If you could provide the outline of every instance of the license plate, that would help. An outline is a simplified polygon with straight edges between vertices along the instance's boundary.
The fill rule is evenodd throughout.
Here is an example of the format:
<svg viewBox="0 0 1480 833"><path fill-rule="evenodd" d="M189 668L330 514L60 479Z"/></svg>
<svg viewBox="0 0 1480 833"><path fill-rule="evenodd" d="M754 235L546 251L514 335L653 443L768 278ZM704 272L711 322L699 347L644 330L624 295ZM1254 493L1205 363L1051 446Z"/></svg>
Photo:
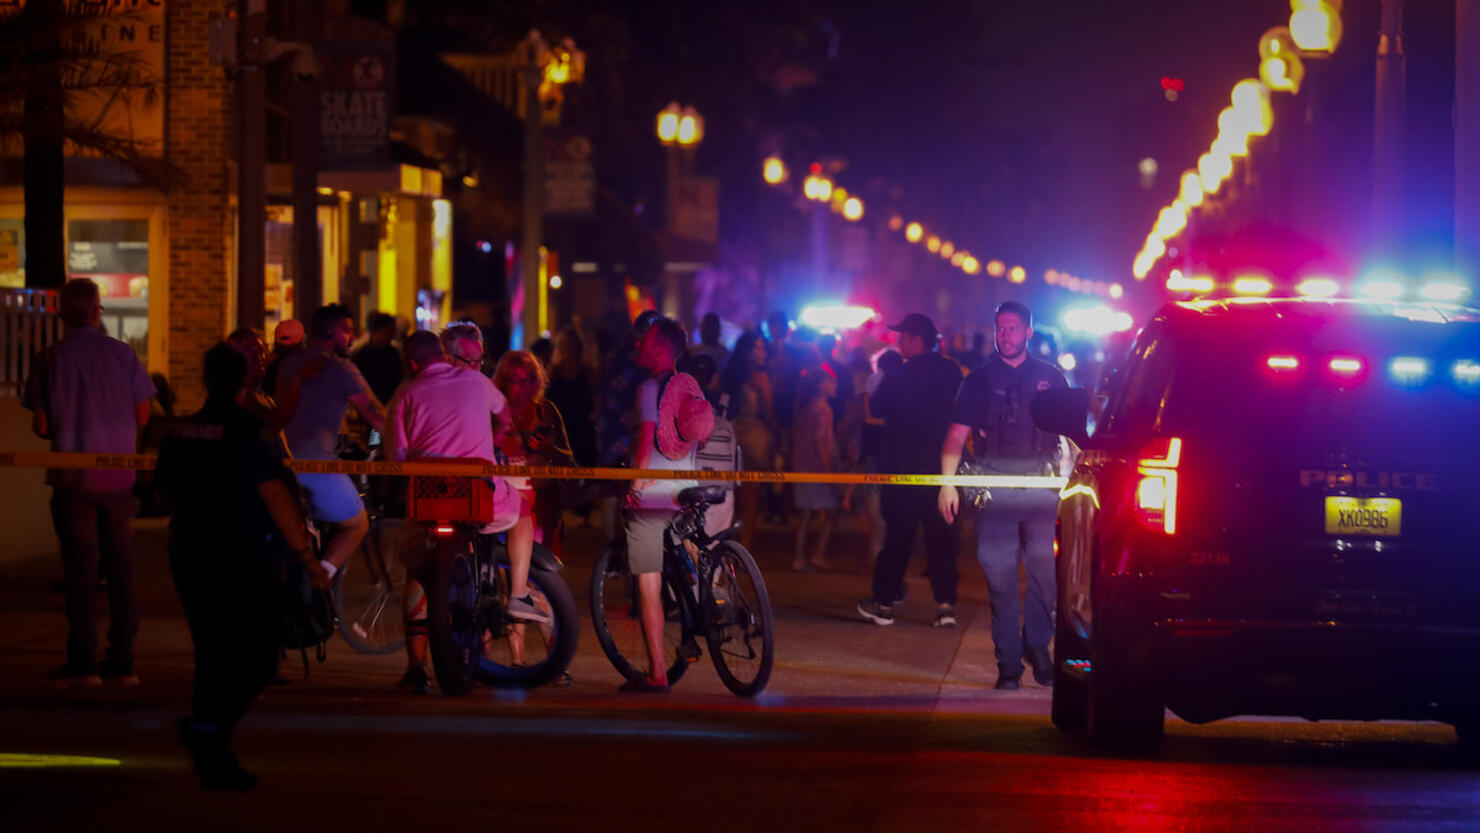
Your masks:
<svg viewBox="0 0 1480 833"><path fill-rule="evenodd" d="M1401 500L1392 498L1361 498L1334 496L1326 496L1325 501L1325 532L1331 535L1394 537L1401 535Z"/></svg>

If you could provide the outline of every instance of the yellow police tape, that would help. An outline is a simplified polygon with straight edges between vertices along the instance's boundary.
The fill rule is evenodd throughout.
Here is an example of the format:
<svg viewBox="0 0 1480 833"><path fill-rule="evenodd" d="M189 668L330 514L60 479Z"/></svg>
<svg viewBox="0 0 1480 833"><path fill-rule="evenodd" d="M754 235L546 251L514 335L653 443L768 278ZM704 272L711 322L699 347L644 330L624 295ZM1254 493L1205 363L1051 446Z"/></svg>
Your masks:
<svg viewBox="0 0 1480 833"><path fill-rule="evenodd" d="M545 479L613 480L664 479L754 483L815 483L936 486L945 485L996 488L1044 488L1061 489L1067 483L1063 477L1024 475L953 475L742 471L662 470L619 468L520 466L423 460L403 462L292 459L285 462L297 473L336 473L364 475L464 476L473 477L531 477ZM44 467L70 469L154 469L157 458L153 455L114 455L67 452L0 451L0 467Z"/></svg>

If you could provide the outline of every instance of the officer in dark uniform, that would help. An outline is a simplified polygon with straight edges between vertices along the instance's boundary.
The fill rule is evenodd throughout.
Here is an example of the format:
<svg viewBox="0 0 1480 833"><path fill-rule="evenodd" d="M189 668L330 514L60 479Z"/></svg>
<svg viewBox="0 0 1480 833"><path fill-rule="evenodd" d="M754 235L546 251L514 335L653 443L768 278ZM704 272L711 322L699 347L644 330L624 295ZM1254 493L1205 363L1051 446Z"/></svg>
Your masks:
<svg viewBox="0 0 1480 833"><path fill-rule="evenodd" d="M996 689L1018 690L1025 655L1039 685L1052 686L1053 666L1048 648L1054 632L1055 572L1053 541L1058 492L1051 489L994 489L991 501L976 520L978 558L988 580L998 677ZM1032 336L1031 312L1021 303L1002 302L994 315L996 352L964 380L955 402L954 415L942 449L942 474L955 474L969 436L977 462L991 474L1052 475L1062 446L1059 436L1036 430L1030 415L1031 400L1039 391L1068 385L1058 367L1029 355L1026 348ZM943 485L938 498L941 515L951 522L961 507L957 488ZM1027 575L1026 612L1020 611L1018 577L1020 559Z"/></svg>
<svg viewBox="0 0 1480 833"><path fill-rule="evenodd" d="M932 474L962 377L961 367L938 351L940 337L932 319L920 313L910 313L890 329L899 333L898 346L903 361L888 371L869 399L872 414L883 419L880 469L891 474ZM936 602L935 627L956 627L954 607L957 600L959 536L950 521L942 521L930 503L929 489L911 485L886 485L881 488L881 509L886 525L885 543L875 562L871 596L859 601L857 609L863 618L881 626L893 625L892 605L904 597L904 578L916 531L923 528L931 587Z"/></svg>
<svg viewBox="0 0 1480 833"><path fill-rule="evenodd" d="M276 673L283 622L279 590L287 557L301 559L315 584L326 590L330 581L313 553L299 505L294 477L270 441L262 423L234 400L248 373L244 355L223 343L205 353L207 400L201 410L181 421L163 442L153 482L168 498L173 511L169 552L171 568L193 639L195 666L192 715L176 727L204 789L246 790L256 785L256 778L240 767L229 745L235 724Z"/></svg>

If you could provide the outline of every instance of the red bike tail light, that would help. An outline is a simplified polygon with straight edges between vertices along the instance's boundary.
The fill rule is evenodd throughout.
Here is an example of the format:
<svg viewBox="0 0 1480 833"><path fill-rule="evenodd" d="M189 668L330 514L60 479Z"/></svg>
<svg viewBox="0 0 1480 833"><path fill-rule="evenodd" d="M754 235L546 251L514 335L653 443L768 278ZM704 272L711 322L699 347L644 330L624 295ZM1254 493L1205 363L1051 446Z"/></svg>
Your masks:
<svg viewBox="0 0 1480 833"><path fill-rule="evenodd" d="M434 527L434 533L439 537L449 537L455 534L456 528L451 525L438 525Z"/></svg>
<svg viewBox="0 0 1480 833"><path fill-rule="evenodd" d="M1149 529L1171 535L1176 534L1179 469L1183 442L1180 437L1159 439L1146 449L1137 463L1138 480L1135 491L1134 508L1137 521Z"/></svg>

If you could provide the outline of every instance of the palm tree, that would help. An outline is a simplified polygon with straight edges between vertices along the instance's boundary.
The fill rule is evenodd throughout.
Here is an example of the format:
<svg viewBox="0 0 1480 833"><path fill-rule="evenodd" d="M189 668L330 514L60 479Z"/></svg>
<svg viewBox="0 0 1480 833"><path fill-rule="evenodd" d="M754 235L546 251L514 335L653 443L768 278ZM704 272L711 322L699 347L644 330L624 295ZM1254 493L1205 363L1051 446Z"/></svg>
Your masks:
<svg viewBox="0 0 1480 833"><path fill-rule="evenodd" d="M159 97L160 81L137 55L112 50L95 35L104 19L111 24L134 22L135 15L109 12L105 4L74 3L63 0L28 0L23 9L0 18L0 90L0 142L13 146L17 139L24 143L24 189L27 287L58 288L66 281L64 237L64 155L69 151L120 162L147 183L165 185L171 173L158 148L138 141L108 124L109 114L140 100L152 105Z"/></svg>

